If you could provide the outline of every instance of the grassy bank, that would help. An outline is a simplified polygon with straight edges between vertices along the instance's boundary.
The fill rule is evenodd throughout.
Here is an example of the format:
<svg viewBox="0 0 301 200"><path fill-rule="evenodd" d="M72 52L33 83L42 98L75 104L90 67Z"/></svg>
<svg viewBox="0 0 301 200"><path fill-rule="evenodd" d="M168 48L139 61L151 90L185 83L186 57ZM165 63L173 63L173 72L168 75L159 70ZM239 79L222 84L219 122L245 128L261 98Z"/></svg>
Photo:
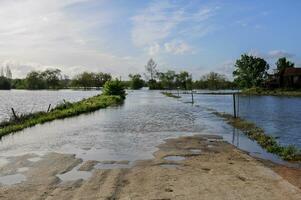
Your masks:
<svg viewBox="0 0 301 200"><path fill-rule="evenodd" d="M30 114L23 115L16 118L12 118L11 120L0 123L0 137L14 132L19 131L32 126L55 120L56 119L61 119L69 117L76 116L83 113L87 113L98 110L98 109L105 108L109 106L118 105L122 103L124 98L120 96L116 95L117 96L111 95L96 95L98 96L91 97L75 103L65 102L57 106L49 112L38 112Z"/></svg>
<svg viewBox="0 0 301 200"><path fill-rule="evenodd" d="M260 88L252 88L248 89L242 90L242 94L245 95L250 95L267 96L290 96L301 97L301 90L294 90L280 89L276 89L272 90Z"/></svg>
<svg viewBox="0 0 301 200"><path fill-rule="evenodd" d="M263 129L256 126L255 124L245 120L241 118L234 118L232 115L223 113L215 112L212 113L222 118L227 121L227 123L238 129L242 131L251 139L256 141L260 146L268 151L268 152L273 153L279 156L285 160L292 161L301 161L301 150L292 145L286 146L282 146L278 143L274 137L265 134L264 130Z"/></svg>
<svg viewBox="0 0 301 200"><path fill-rule="evenodd" d="M174 95L173 93L167 92L161 92L162 94L168 97L177 98L181 98L181 96Z"/></svg>

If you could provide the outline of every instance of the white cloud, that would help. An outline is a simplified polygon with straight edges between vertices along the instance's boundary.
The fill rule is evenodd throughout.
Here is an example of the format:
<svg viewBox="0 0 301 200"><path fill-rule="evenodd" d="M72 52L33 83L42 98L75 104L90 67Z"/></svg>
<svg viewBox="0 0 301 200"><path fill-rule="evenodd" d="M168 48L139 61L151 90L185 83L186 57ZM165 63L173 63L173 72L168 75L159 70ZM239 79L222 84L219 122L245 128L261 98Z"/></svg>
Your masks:
<svg viewBox="0 0 301 200"><path fill-rule="evenodd" d="M294 56L295 55L282 50L273 50L269 52L268 53L268 57L271 58L277 58L275 59L279 58L284 57L290 58Z"/></svg>
<svg viewBox="0 0 301 200"><path fill-rule="evenodd" d="M171 53L176 55L188 53L192 53L193 51L192 52L192 47L191 47L186 43L182 41L173 40L173 41L165 43L164 45L165 49L166 52Z"/></svg>
<svg viewBox="0 0 301 200"><path fill-rule="evenodd" d="M283 57L290 58L294 57L294 54L287 52L283 50L272 50L266 53L263 53L257 50L252 50L250 51L249 51L248 55L252 55L258 57L264 58L265 59L272 60L277 59Z"/></svg>
<svg viewBox="0 0 301 200"><path fill-rule="evenodd" d="M212 23L206 23L206 21L216 14L219 7L204 7L196 8L186 7L182 4L172 3L169 1L153 1L147 8L142 10L132 18L133 26L131 34L133 43L138 47L153 49L153 44L157 44L160 46L165 46L165 49L170 52L175 52L178 54L188 50L188 45L183 42L179 45L181 49L175 50L168 41L171 41L177 38L201 37L207 34L214 29Z"/></svg>
<svg viewBox="0 0 301 200"><path fill-rule="evenodd" d="M107 42L105 33L102 32L112 23L112 19L115 14L114 11L99 10L98 12L90 13L82 13L77 10L70 9L77 6L82 3L86 3L90 0L24 0L20 1L2 0L0 2L0 64L4 65L9 62L15 77L24 77L30 70L42 70L47 67L60 68L65 73L69 75L73 75L85 70L92 71L103 71L112 73L114 75L120 75L127 76L128 72L133 70L137 70L138 66L143 65L136 59L131 59L126 55L117 56L110 52L104 50L103 48ZM96 34L92 31L95 27L98 29ZM103 1L97 1L99 5Z"/></svg>
<svg viewBox="0 0 301 200"><path fill-rule="evenodd" d="M155 43L151 45L148 47L148 55L153 56L159 53L160 51L160 45L157 43Z"/></svg>

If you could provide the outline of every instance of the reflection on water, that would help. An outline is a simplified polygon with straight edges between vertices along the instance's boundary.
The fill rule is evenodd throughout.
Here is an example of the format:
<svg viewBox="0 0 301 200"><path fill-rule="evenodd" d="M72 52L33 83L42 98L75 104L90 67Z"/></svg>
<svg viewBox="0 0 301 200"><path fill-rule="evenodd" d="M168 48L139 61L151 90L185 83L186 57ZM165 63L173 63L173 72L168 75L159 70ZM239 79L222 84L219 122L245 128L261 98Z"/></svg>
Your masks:
<svg viewBox="0 0 301 200"><path fill-rule="evenodd" d="M27 153L35 153L40 155L49 152L54 152L76 154L76 157L86 160L96 160L100 161L109 160L122 160L135 161L135 160L152 158L152 153L156 150L156 146L165 139L180 136L200 134L208 134L221 135L229 142L247 151L256 156L271 159L280 162L276 157L262 150L256 143L251 141L238 131L233 132L233 128L228 125L224 122L210 113L200 100L196 101L196 106L182 103L185 99L176 100L172 98L168 98L164 96L157 91L140 91L130 92L123 106L100 110L93 113L63 120L58 120L21 131L3 138L0 144L0 157L14 156Z"/></svg>
<svg viewBox="0 0 301 200"><path fill-rule="evenodd" d="M90 97L100 93L100 91L93 90L89 91L77 90L38 90L34 91L30 90L0 90L0 121L7 119L11 116L11 108L14 108L17 113L26 113L40 111L46 111L50 103L53 107L64 100L63 99L67 100L72 102L81 100L81 99Z"/></svg>

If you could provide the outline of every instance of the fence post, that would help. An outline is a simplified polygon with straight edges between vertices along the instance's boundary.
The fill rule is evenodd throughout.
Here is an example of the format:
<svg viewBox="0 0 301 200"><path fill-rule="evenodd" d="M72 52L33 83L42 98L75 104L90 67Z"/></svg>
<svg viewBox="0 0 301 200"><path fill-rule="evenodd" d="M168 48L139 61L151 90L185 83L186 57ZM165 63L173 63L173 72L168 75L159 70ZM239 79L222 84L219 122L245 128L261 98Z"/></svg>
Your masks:
<svg viewBox="0 0 301 200"><path fill-rule="evenodd" d="M47 113L50 111L51 105L50 103L47 110Z"/></svg>
<svg viewBox="0 0 301 200"><path fill-rule="evenodd" d="M18 117L15 112L14 108L11 108L13 115L16 120L18 120Z"/></svg>
<svg viewBox="0 0 301 200"><path fill-rule="evenodd" d="M234 92L233 95L233 110L234 118L237 118L236 111L236 96Z"/></svg>
<svg viewBox="0 0 301 200"><path fill-rule="evenodd" d="M191 90L192 103L193 105L194 103L194 101L193 90Z"/></svg>

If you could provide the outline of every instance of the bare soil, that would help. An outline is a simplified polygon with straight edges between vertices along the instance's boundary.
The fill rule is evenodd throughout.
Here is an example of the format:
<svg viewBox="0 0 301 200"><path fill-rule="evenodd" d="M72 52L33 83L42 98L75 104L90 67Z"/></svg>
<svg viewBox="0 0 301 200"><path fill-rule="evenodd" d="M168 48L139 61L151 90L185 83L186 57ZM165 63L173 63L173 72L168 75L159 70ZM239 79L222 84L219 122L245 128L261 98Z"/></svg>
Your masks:
<svg viewBox="0 0 301 200"><path fill-rule="evenodd" d="M126 200L135 199L147 200L196 199L224 199L239 200L243 199L274 200L301 200L300 180L293 179L294 174L300 174L300 170L292 171L288 168L284 168L280 166L268 166L225 142L218 136L203 136L184 137L166 140L166 143L160 145L154 155L154 159L137 161L134 166L128 168L106 169L99 169L93 168L99 161L88 161L84 163L73 155L51 153L34 162L29 160L36 155L27 155L11 158L9 163L0 168L0 176L8 175L17 173L18 169L25 167L29 170L21 172L26 177L26 181L9 186L5 185L0 185L0 200L16 200L41 199L50 200L111 199L122 199ZM92 176L86 180L62 181L56 175L66 173L78 165L80 170L91 170ZM184 160L179 159L165 160L166 156L184 156Z"/></svg>

